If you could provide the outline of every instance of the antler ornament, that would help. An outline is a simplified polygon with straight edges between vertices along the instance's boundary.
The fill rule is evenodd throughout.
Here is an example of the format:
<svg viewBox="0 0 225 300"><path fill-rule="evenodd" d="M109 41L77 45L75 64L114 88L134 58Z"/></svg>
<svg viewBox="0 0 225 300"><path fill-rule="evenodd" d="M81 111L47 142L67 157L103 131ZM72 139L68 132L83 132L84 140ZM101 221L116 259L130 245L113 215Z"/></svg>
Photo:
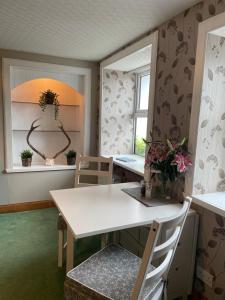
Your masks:
<svg viewBox="0 0 225 300"><path fill-rule="evenodd" d="M67 140L67 144L63 149L59 151L51 158L47 158L45 154L42 153L33 146L30 141L30 137L33 131L39 127L41 126L39 125L35 125L35 123L40 119L35 119L32 123L26 139L27 141L27 143L34 152L35 152L45 160L45 164L50 166L54 165L54 160L70 146L71 142L71 140L69 136L66 132L63 127L63 125L61 121L59 121L59 125L58 127L60 130L65 136Z"/></svg>

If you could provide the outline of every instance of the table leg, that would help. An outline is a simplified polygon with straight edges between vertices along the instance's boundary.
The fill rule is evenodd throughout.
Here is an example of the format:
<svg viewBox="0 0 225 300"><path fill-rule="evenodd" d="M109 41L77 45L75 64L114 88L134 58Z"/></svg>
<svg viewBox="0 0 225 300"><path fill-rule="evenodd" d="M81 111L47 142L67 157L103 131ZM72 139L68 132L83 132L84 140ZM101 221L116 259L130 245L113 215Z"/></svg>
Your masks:
<svg viewBox="0 0 225 300"><path fill-rule="evenodd" d="M68 226L67 227L67 238L66 259L66 270L67 272L73 269L74 259L74 238L73 234Z"/></svg>

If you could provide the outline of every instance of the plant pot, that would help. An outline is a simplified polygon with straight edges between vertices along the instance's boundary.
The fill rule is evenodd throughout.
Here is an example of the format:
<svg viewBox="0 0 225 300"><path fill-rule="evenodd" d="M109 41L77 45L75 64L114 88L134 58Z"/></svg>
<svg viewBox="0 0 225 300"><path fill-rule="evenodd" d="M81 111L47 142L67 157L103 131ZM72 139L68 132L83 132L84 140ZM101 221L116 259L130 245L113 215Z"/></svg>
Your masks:
<svg viewBox="0 0 225 300"><path fill-rule="evenodd" d="M20 159L22 160L22 165L23 167L27 167L31 166L32 158L28 158L24 159Z"/></svg>
<svg viewBox="0 0 225 300"><path fill-rule="evenodd" d="M46 97L45 100L47 105L53 105L54 101L55 98L53 97Z"/></svg>
<svg viewBox="0 0 225 300"><path fill-rule="evenodd" d="M67 157L67 165L75 165L76 157Z"/></svg>

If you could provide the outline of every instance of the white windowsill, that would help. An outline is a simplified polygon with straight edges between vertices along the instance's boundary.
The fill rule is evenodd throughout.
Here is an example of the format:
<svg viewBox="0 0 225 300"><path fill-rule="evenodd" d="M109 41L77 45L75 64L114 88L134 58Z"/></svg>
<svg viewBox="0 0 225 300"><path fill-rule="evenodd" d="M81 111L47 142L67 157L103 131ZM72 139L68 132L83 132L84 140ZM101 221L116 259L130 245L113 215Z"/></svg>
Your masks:
<svg viewBox="0 0 225 300"><path fill-rule="evenodd" d="M225 192L217 192L215 193L202 194L196 195L192 195L194 203L211 211L224 217L225 217Z"/></svg>
<svg viewBox="0 0 225 300"><path fill-rule="evenodd" d="M119 155L102 155L105 157L113 157L113 163L128 170L137 174L137 175L144 176L144 166L145 158L138 155L132 154L121 154ZM128 157L133 159L136 161L130 162L124 162L116 159L120 157Z"/></svg>
<svg viewBox="0 0 225 300"><path fill-rule="evenodd" d="M40 165L35 164L37 165L33 165L30 167L24 167L20 165L16 166L15 166L11 169L5 169L5 172L8 173L22 173L35 172L52 171L69 170L75 170L75 165L56 165L52 166Z"/></svg>

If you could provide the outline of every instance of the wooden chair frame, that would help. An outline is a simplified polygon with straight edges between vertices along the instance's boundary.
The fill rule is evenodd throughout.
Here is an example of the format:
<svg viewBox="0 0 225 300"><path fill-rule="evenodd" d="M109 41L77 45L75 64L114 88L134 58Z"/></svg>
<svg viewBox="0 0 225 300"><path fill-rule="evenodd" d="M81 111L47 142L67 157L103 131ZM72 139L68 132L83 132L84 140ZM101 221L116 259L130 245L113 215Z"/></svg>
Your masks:
<svg viewBox="0 0 225 300"><path fill-rule="evenodd" d="M113 157L107 158L103 157L83 156L79 155L78 153L76 159L75 182L74 186L75 188L82 187L86 187L88 186L101 184L100 179L100 178L104 178L105 179L104 184L112 184L113 161ZM65 235L65 229L58 229L58 267L62 267L63 263L63 257L64 249L66 248ZM85 183L81 183L80 180L80 176L83 176L81 175L93 176L98 178L98 182L95 184ZM92 162L94 162L98 164L98 170L90 170L86 168ZM103 235L102 234L101 246L102 248L107 244L108 236L107 234ZM101 163L108 164L108 171L101 171Z"/></svg>
<svg viewBox="0 0 225 300"><path fill-rule="evenodd" d="M149 284L154 282L162 277L164 282L164 287L161 292L165 294L160 296L158 295L156 299L162 299L162 297L167 300L167 295L166 290L168 273L181 235L182 231L191 203L191 197L186 197L184 201L183 206L181 210L177 216L165 219L159 219L154 221L151 227L146 245L143 256L142 261L136 281L133 289L132 294L131 300L139 300L143 299L143 293L145 285ZM162 231L167 231L169 230L173 232L170 237L161 244L158 244ZM164 257L158 266L153 270L149 272L150 265L152 261Z"/></svg>

